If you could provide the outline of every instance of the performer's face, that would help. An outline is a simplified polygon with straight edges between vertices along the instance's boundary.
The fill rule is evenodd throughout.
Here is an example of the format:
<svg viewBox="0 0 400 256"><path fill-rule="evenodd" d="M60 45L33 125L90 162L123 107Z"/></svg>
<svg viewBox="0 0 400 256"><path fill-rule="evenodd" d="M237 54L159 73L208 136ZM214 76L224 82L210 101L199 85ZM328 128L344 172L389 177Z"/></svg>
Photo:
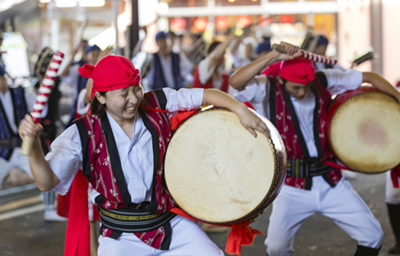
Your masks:
<svg viewBox="0 0 400 256"><path fill-rule="evenodd" d="M101 96L99 93L95 93L97 98L101 104L105 104L108 112L119 124L132 120L136 114L139 106L144 95L142 86L141 85L137 86L129 86L125 88L121 89L114 90L106 92L105 96Z"/></svg>
<svg viewBox="0 0 400 256"><path fill-rule="evenodd" d="M289 81L285 81L284 85L287 92L293 97L298 100L302 99L310 88L312 83L310 83L306 85Z"/></svg>

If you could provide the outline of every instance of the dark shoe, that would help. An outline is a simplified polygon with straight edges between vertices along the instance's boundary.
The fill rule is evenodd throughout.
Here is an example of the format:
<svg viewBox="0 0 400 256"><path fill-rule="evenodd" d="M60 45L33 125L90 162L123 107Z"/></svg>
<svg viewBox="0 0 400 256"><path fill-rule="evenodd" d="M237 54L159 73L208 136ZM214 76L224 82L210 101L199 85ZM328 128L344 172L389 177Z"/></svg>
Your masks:
<svg viewBox="0 0 400 256"><path fill-rule="evenodd" d="M355 250L354 256L378 256L380 251L381 247L377 248L372 248L359 245L358 244L356 251Z"/></svg>
<svg viewBox="0 0 400 256"><path fill-rule="evenodd" d="M396 243L395 245L388 249L388 254L395 255L400 255L400 244Z"/></svg>

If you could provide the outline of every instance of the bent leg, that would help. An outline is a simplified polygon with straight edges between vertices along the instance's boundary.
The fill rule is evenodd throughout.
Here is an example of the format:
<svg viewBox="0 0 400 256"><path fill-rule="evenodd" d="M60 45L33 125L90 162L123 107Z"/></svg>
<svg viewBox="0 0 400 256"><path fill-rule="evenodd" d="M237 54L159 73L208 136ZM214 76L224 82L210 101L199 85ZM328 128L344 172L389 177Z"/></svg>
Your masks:
<svg viewBox="0 0 400 256"><path fill-rule="evenodd" d="M348 181L342 180L337 184L335 188L328 190L322 199L320 212L325 216L330 218L342 229L354 239L358 241L360 248L365 247L373 249L377 249L381 247L381 242L383 237L383 233L379 223L363 200L353 189Z"/></svg>
<svg viewBox="0 0 400 256"><path fill-rule="evenodd" d="M306 218L315 213L316 209L317 195L312 191L308 191L284 185L280 193L274 202L269 224L268 229L267 237L264 243L267 248L267 252L269 256L288 256L293 254L293 243L295 234Z"/></svg>

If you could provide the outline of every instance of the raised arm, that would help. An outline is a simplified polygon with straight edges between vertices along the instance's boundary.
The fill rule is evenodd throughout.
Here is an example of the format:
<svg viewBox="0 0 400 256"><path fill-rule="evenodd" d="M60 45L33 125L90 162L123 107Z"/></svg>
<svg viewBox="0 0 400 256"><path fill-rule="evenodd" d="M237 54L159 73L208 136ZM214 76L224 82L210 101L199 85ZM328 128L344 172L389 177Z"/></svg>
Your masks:
<svg viewBox="0 0 400 256"><path fill-rule="evenodd" d="M260 132L270 138L270 133L265 123L248 109L244 104L238 101L229 95L219 90L213 89L205 89L203 97L203 104L209 105L213 105L229 109L237 115L242 125L255 137L257 136L255 130Z"/></svg>
<svg viewBox="0 0 400 256"><path fill-rule="evenodd" d="M26 115L24 119L22 120L18 129L20 137L25 139L25 136L37 138L33 142L31 154L29 157L29 162L32 174L37 185L39 189L43 191L47 191L52 189L60 182L57 176L53 172L50 167L47 161L45 160L39 137L43 128L40 123L36 124L33 121L30 115Z"/></svg>
<svg viewBox="0 0 400 256"><path fill-rule="evenodd" d="M362 73L363 77L363 82L370 83L372 84L372 86L396 98L399 103L400 101L400 92L399 92L385 79L379 75L375 73L371 72L364 72Z"/></svg>
<svg viewBox="0 0 400 256"><path fill-rule="evenodd" d="M243 90L248 83L253 78L270 65L278 61L283 60L287 60L295 58L300 56L300 53L298 51L298 47L287 43L281 42L281 46L282 45L286 46L287 54L283 54L278 52L274 50L262 57L240 68L233 74L231 76L229 80L229 84L238 90Z"/></svg>
<svg viewBox="0 0 400 256"><path fill-rule="evenodd" d="M226 40L217 46L215 50L210 54L210 60L209 67L211 67L217 63L217 62L225 53L226 48L227 48L235 36L233 33L231 34L230 34Z"/></svg>

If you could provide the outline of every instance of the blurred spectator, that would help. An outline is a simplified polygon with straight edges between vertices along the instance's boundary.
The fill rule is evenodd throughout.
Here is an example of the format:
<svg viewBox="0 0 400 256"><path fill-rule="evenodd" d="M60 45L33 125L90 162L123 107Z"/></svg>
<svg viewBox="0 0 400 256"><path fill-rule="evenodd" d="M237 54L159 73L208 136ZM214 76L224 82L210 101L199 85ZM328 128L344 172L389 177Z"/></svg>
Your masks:
<svg viewBox="0 0 400 256"><path fill-rule="evenodd" d="M156 41L159 48L159 51L153 55L153 61L152 66L147 76L148 88L145 90L151 90L163 88L168 87L175 89L179 89L185 86L187 82L185 78L188 74L186 69L183 68L182 63L181 57L177 54L171 51L171 48L168 44L167 40L169 36L166 32L158 32L156 36Z"/></svg>
<svg viewBox="0 0 400 256"><path fill-rule="evenodd" d="M0 170L0 185L8 174L15 168L17 168L23 171L31 177L32 177L29 164L29 160L27 156L21 154L21 147L22 141L17 132L18 125L27 113L31 112L36 99L36 95L33 91L27 90L20 86L12 88L9 88L4 75L6 75L4 66L0 66L0 166L2 167ZM62 221L66 219L57 216L55 205L55 197L54 192L44 192L42 195L42 199L45 204L44 219L48 221ZM46 106L42 113L42 117L47 115L47 108Z"/></svg>
<svg viewBox="0 0 400 256"><path fill-rule="evenodd" d="M84 45L84 42L82 45L82 40L79 48L75 49L72 57L70 61L65 68L61 74L63 82L71 84L76 90L76 92L72 109L69 122L67 123L66 128L70 126L75 118L77 99L80 91L85 88L87 83L88 79L80 76L77 69L87 63L94 65L97 63L98 59L101 49L96 45L91 46L87 46L83 54L82 52L82 59L72 65L72 60L80 48L81 52ZM69 70L68 72L65 70Z"/></svg>
<svg viewBox="0 0 400 256"><path fill-rule="evenodd" d="M258 44L255 50L256 54L256 58L258 59L264 56L270 52L272 51L271 44L269 39L264 39L264 41Z"/></svg>
<svg viewBox="0 0 400 256"><path fill-rule="evenodd" d="M323 35L319 35L318 38L316 46L314 50L314 53L322 56L326 56L326 53L329 42L328 38ZM323 63L319 62L313 62L317 72L318 71L324 69L331 69L329 68L339 69L344 71L345 69L340 66L339 64L333 65Z"/></svg>
<svg viewBox="0 0 400 256"><path fill-rule="evenodd" d="M254 52L254 48L252 43L248 42L249 43L244 44L245 48L245 50L244 54L241 53L240 48L241 44L243 44L243 40L249 35L251 27L249 26L248 26L243 29L243 32L241 36L236 38L233 45L231 49L231 53L233 57L233 68L236 69L249 63L254 60L254 55L253 57Z"/></svg>
<svg viewBox="0 0 400 256"><path fill-rule="evenodd" d="M200 62L198 66L195 71L193 84L193 88L215 88L231 94L234 93L229 85L229 74L225 73L220 70L225 61L225 51L228 46L232 40L235 36L234 34L230 34L226 40L222 43L218 41L213 42L208 45L206 49L206 58Z"/></svg>

